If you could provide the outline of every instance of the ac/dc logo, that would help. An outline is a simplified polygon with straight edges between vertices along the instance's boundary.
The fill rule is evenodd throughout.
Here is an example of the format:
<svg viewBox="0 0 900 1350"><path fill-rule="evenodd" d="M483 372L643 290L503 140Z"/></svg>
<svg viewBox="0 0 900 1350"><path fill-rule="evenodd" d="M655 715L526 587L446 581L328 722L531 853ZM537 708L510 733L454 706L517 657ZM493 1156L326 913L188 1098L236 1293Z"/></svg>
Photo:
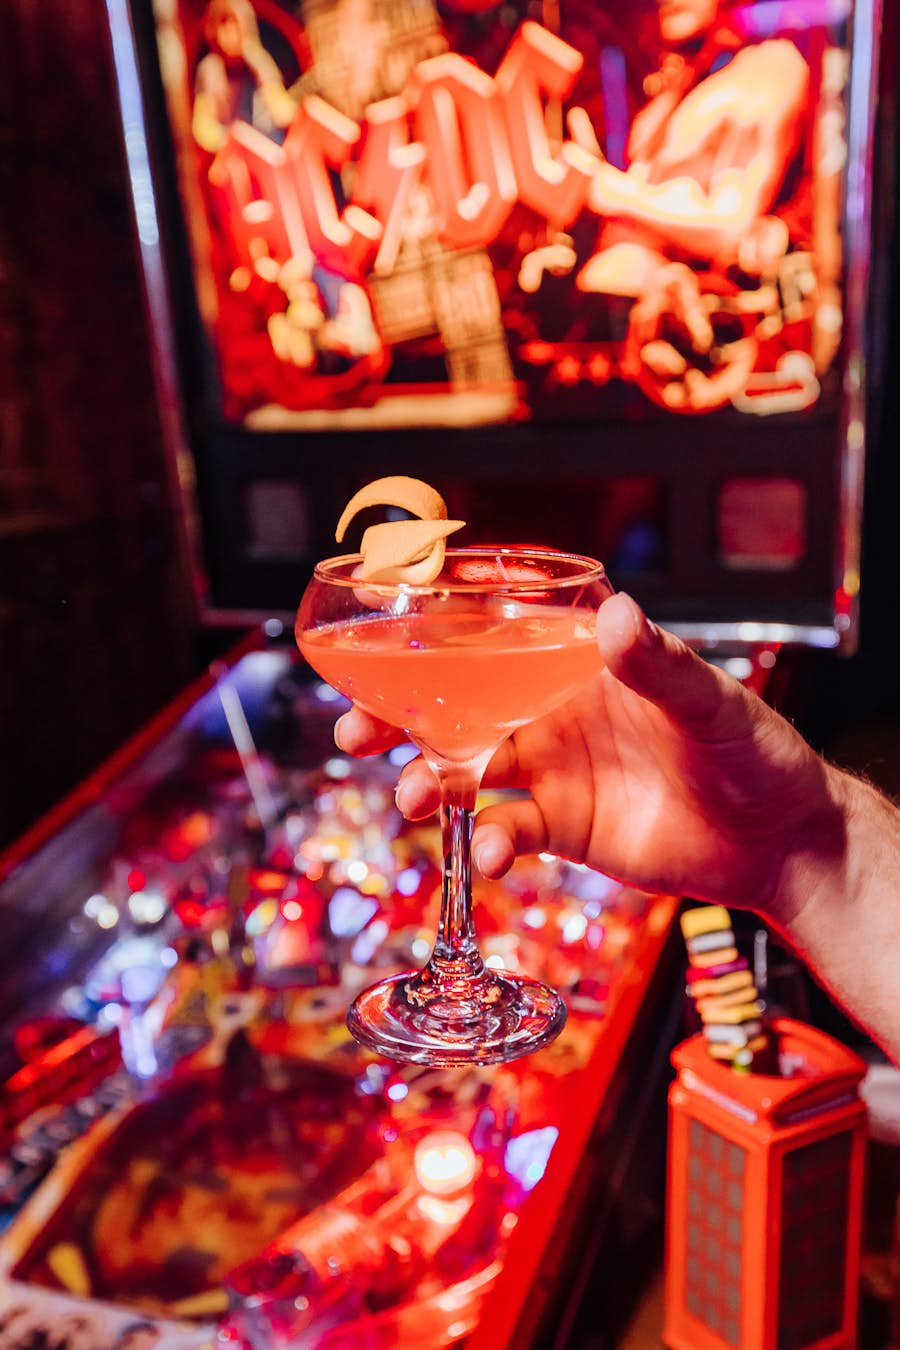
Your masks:
<svg viewBox="0 0 900 1350"><path fill-rule="evenodd" d="M572 88L584 61L579 52L535 22L526 21L518 30L493 78L458 54L446 53L421 62L401 95L370 104L360 126L317 96L308 96L300 105L281 145L240 120L233 124L208 173L215 207L232 241L238 263L251 266L263 240L270 256L280 264L307 251L322 256L343 255L355 270L389 271L395 262L416 193L423 184L429 188L439 239L453 249L484 247L496 239L516 202L523 203L558 228L572 223L584 205L599 163L597 157L571 139L554 150L545 130L544 100L563 100ZM338 205L331 172L356 161L349 204Z"/></svg>

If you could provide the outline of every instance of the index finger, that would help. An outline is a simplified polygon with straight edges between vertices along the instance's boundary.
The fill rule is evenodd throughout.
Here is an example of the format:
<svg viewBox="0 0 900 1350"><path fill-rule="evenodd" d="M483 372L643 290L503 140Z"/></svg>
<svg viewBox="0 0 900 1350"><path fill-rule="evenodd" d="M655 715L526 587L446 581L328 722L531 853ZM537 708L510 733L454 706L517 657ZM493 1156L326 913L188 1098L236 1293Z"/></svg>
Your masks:
<svg viewBox="0 0 900 1350"><path fill-rule="evenodd" d="M498 748L487 765L481 781L481 788L516 788L528 786L520 765L514 733Z"/></svg>
<svg viewBox="0 0 900 1350"><path fill-rule="evenodd" d="M335 743L342 752L359 757L379 754L407 740L406 734L401 730L374 717L357 706L353 706L351 710L341 716L335 723L334 732Z"/></svg>

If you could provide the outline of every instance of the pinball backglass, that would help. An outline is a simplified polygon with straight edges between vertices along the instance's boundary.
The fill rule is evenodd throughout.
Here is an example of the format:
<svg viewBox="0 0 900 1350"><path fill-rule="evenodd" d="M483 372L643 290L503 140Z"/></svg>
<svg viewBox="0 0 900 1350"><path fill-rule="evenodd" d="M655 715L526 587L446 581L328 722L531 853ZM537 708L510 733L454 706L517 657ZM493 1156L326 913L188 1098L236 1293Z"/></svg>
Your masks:
<svg viewBox="0 0 900 1350"><path fill-rule="evenodd" d="M132 0L145 110L157 90L154 172L170 281L168 321L187 322L199 361L181 391L203 414L188 420L204 518L230 514L222 483L235 488L248 562L309 561L326 541L303 519L325 505L314 487L324 453L332 481L353 483L402 464L427 476L564 477L569 493L590 487L602 505L561 542L588 548L602 518L624 516L626 534L594 545L625 554L625 569L670 578L663 590L698 623L751 617L788 620L826 643L852 627L864 424L861 349L868 237L868 181L877 0L708 0L656 0L623 6L595 0L156 0L152 16ZM709 577L701 555L677 578L693 511L693 529L708 539ZM700 477L708 495L687 507L679 478ZM535 529L535 495L509 530ZM245 608L277 604L249 586ZM506 523L495 511L484 522L497 538ZM120 87L128 60L119 40Z"/></svg>

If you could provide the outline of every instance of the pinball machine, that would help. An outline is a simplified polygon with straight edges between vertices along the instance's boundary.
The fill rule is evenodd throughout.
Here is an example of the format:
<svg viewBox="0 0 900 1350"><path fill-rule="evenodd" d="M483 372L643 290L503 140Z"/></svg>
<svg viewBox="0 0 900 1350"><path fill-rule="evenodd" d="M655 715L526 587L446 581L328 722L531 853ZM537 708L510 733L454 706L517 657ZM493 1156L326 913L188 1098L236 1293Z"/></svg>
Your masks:
<svg viewBox="0 0 900 1350"><path fill-rule="evenodd" d="M601 0L446 0L106 0L164 435L200 620L249 627L248 637L2 858L4 1079L0 1091L0 1344L159 1347L528 1346L613 1345L643 1242L660 1210L666 1063L682 1017L675 897L644 895L554 857L520 861L504 884L480 883L476 918L489 964L543 976L566 996L570 1020L557 1043L514 1065L433 1071L379 1060L351 1041L343 1013L365 983L426 958L441 870L435 827L401 821L392 788L409 747L363 763L335 753L330 730L343 701L305 669L284 635L314 561L333 552L333 523L361 482L398 471L429 479L476 537L502 543L529 538L595 555L664 622L762 692L782 645L853 646L866 421L865 369L874 101L880 15L877 0L668 0L623 8Z"/></svg>

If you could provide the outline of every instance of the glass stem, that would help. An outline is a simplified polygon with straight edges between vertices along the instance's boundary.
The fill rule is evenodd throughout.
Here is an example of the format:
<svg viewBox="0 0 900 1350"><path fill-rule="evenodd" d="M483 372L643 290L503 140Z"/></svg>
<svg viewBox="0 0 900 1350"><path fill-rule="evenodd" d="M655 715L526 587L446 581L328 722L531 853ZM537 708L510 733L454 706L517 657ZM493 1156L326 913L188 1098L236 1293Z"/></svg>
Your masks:
<svg viewBox="0 0 900 1350"><path fill-rule="evenodd" d="M449 963L458 973L474 976L481 975L483 965L475 936L472 909L471 841L475 803L483 766L449 768L445 765L433 765L440 784L441 794L440 814L443 851L443 866L441 908L437 934L430 965Z"/></svg>

